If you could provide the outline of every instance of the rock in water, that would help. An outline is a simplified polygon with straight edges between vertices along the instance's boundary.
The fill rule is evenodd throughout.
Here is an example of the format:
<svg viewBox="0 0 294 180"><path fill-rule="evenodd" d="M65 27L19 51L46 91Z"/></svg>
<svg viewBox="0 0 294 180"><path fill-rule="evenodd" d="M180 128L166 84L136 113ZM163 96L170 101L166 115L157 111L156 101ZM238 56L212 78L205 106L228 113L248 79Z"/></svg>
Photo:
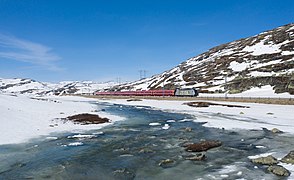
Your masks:
<svg viewBox="0 0 294 180"><path fill-rule="evenodd" d="M186 128L185 129L186 132L191 132L192 130L192 128L190 127L188 127Z"/></svg>
<svg viewBox="0 0 294 180"><path fill-rule="evenodd" d="M117 179L133 179L135 178L135 174L127 169L125 168L121 168L123 169L118 169L113 172L114 177Z"/></svg>
<svg viewBox="0 0 294 180"><path fill-rule="evenodd" d="M289 152L286 156L281 159L281 162L287 163L294 164L294 150L293 150Z"/></svg>
<svg viewBox="0 0 294 180"><path fill-rule="evenodd" d="M185 150L189 152L199 152L206 151L212 148L218 147L222 145L222 142L218 141L203 141L199 143L190 144L186 145L186 149Z"/></svg>
<svg viewBox="0 0 294 180"><path fill-rule="evenodd" d="M77 124L85 125L92 124L98 124L105 123L109 122L109 119L107 118L102 118L95 114L89 114L85 113L83 114L79 114L67 117L66 119L72 121Z"/></svg>
<svg viewBox="0 0 294 180"><path fill-rule="evenodd" d="M290 176L291 173L285 168L283 166L277 165L272 165L274 166L270 166L268 169L268 171L276 175L281 176Z"/></svg>
<svg viewBox="0 0 294 180"><path fill-rule="evenodd" d="M271 132L275 134L282 133L284 132L276 128L274 128L270 131L273 131Z"/></svg>
<svg viewBox="0 0 294 180"><path fill-rule="evenodd" d="M174 163L174 160L170 159L164 159L166 160L161 160L159 164L157 165L162 166L163 166Z"/></svg>
<svg viewBox="0 0 294 180"><path fill-rule="evenodd" d="M261 157L254 159L252 159L252 162L255 163L265 165L273 165L278 163L278 160L274 157L270 155L266 157Z"/></svg>

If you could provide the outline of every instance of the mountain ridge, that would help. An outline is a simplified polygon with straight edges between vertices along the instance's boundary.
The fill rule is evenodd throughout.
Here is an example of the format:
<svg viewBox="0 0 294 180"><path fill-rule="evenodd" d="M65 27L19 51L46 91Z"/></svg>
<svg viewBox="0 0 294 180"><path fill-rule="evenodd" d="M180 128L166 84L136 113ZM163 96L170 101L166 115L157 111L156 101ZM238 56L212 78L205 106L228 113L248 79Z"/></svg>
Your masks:
<svg viewBox="0 0 294 180"><path fill-rule="evenodd" d="M0 78L0 92L9 93L29 94L40 95L50 95L73 94L91 94L99 89L108 88L114 85L117 83L113 82L109 81L110 82L99 83L91 81L63 81L58 83L54 83L40 82L32 79L26 78L20 78L6 79Z"/></svg>
<svg viewBox="0 0 294 180"><path fill-rule="evenodd" d="M188 59L177 66L160 74L144 79L130 83L124 84L108 89L109 91L122 90L137 90L160 89L173 89L177 87L194 87L199 89L203 92L210 93L221 93L228 92L233 94L243 92L254 87L260 87L268 85L272 86L276 93L280 93L287 92L294 95L294 24L292 23L271 30L265 31L256 35L216 46L211 48L207 51Z"/></svg>

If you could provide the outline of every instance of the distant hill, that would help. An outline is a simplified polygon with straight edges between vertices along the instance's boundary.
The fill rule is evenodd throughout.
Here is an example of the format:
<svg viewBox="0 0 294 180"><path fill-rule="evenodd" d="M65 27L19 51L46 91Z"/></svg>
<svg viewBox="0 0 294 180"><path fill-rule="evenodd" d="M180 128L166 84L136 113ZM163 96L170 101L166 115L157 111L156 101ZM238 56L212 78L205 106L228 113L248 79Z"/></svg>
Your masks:
<svg viewBox="0 0 294 180"><path fill-rule="evenodd" d="M108 88L115 85L117 84L113 82L97 83L90 81L66 81L58 83L57 84L40 82L30 79L22 79L18 78L12 79L1 79L0 77L0 92L16 93L25 94L46 95L53 94L57 95L66 94L83 94L92 93L99 89Z"/></svg>
<svg viewBox="0 0 294 180"><path fill-rule="evenodd" d="M289 24L272 30L266 31L252 37L245 38L228 43L220 45L210 49L206 52L191 58L172 69L151 77L137 81L113 87L107 90L136 90L159 89L173 89L177 87L191 87L200 88L202 92L213 93L222 93L226 91L230 93L240 93L255 87L271 86L276 93L280 93L287 92L294 95L294 24Z"/></svg>

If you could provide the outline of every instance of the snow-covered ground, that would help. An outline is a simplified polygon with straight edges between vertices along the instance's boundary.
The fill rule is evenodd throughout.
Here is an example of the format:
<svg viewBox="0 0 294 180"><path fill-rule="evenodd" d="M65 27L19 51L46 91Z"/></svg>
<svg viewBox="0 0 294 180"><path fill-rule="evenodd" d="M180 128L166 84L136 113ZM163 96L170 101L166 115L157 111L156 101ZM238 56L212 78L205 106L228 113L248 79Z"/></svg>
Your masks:
<svg viewBox="0 0 294 180"><path fill-rule="evenodd" d="M248 97L255 98L253 97L260 98L294 98L294 95L290 95L289 93L278 93L280 94L275 93L272 86L268 85L260 87L254 87L249 90L245 91L241 93L235 94L227 94L228 97ZM199 96L202 97L225 97L225 94L216 94L218 93L212 94L204 93L200 93Z"/></svg>
<svg viewBox="0 0 294 180"><path fill-rule="evenodd" d="M194 122L208 122L203 126L212 127L230 129L257 129L261 130L263 128L271 129L276 128L289 133L294 134L294 118L292 115L294 111L294 105L282 105L262 104L250 103L228 102L224 102L221 104L230 104L248 106L251 108L236 108L220 106L200 107L202 108L191 107L182 104L189 101L181 101L159 100L151 100L133 101L129 102L124 99L113 99L111 100L98 100L106 102L121 104L137 106L148 106L166 111L172 112L185 113L195 115ZM220 101L215 103L221 103Z"/></svg>
<svg viewBox="0 0 294 180"><path fill-rule="evenodd" d="M20 143L41 136L48 136L52 133L59 132L79 132L92 129L98 129L109 124L89 125L77 125L70 122L65 123L55 118L64 118L71 115L85 113L97 114L102 117L106 117L112 120L112 121L121 120L121 118L101 112L94 112L97 108L97 106L89 103L92 99L65 96L61 97L55 97L41 98L45 100L30 99L30 97L19 95L0 94L0 127L1 131L0 138L0 144L7 144Z"/></svg>
<svg viewBox="0 0 294 180"><path fill-rule="evenodd" d="M94 112L98 107L94 104L90 104L89 101L97 101L96 99L92 99L68 96L57 97L55 96L43 97L44 100L33 99L29 97L21 95L16 95L0 94L0 129L2 130L0 138L0 144L4 144L19 143L42 135L46 136L53 132L76 131L94 129L98 129L108 124L98 125L76 125L70 122L63 123L55 118L63 118L72 115L82 113L93 113L98 114L103 117L107 117L113 121L121 120L122 118L111 115L101 111ZM294 111L294 105L288 105L257 104L253 103L225 102L223 104L231 104L248 106L251 108L235 108L220 106L214 106L198 108L183 105L186 101L154 100L133 101L129 102L124 99L112 99L108 100L98 100L98 101L137 106L149 106L166 111L182 113L187 113L195 116L194 122L208 122L203 126L230 129L254 129L269 128L267 129L277 128L285 132L294 133L294 118L292 115Z"/></svg>

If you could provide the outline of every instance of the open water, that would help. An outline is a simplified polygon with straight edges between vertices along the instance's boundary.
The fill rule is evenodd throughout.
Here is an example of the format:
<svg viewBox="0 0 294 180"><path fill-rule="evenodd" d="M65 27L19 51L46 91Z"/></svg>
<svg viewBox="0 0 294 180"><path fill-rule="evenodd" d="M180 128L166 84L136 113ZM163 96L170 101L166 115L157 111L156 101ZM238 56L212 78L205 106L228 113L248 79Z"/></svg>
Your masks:
<svg viewBox="0 0 294 180"><path fill-rule="evenodd" d="M109 113L124 117L124 121L117 122L102 129L89 131L82 134L87 136L81 136L77 133L55 134L49 135L57 138L48 138L44 137L22 144L0 146L0 179L99 179L103 180L122 179L167 179L171 180L209 179L278 179L278 177L267 172L265 167L252 164L248 156L269 152L277 152L284 155L294 148L294 136L280 135L274 135L266 131L227 130L203 127L201 123L193 122L197 117L185 114L180 114L165 112L146 107L136 107L123 105L102 103L97 105L97 109L103 109ZM204 140L222 140L223 146L206 151L206 161L195 161L187 160L185 158L196 154L185 151L184 144L197 142ZM160 161L170 159L170 163L160 165ZM170 125L170 129L161 129L166 124ZM152 126L148 123L159 123L162 125ZM212 119L218 114L211 114Z"/></svg>

